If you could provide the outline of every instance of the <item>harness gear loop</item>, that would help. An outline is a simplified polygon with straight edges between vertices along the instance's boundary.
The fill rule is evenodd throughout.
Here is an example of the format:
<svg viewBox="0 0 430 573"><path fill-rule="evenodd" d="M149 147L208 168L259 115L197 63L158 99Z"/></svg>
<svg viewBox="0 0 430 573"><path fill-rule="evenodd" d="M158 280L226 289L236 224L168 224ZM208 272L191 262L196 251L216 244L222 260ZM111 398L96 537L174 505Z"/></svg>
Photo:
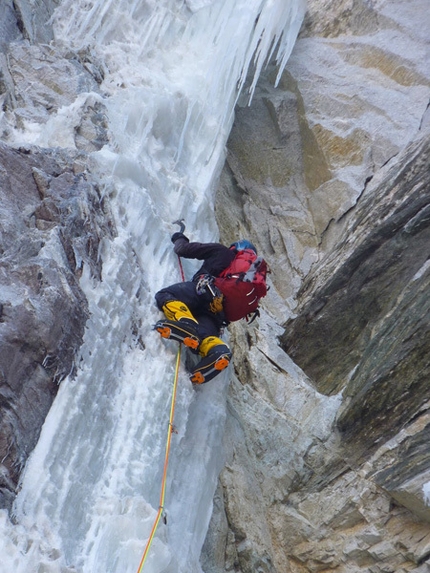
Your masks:
<svg viewBox="0 0 430 573"><path fill-rule="evenodd" d="M203 295L208 291L213 298L209 304L209 310L215 314L221 312L223 309L223 295L219 289L214 285L214 277L208 274L202 274L198 279L196 283L196 291L198 295Z"/></svg>

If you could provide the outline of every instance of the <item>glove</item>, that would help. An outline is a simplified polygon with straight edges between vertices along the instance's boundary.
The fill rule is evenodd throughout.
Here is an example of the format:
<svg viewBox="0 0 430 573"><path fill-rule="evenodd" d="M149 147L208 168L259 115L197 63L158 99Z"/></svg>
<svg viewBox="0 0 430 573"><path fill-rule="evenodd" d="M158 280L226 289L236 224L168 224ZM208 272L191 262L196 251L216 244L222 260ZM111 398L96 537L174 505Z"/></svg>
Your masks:
<svg viewBox="0 0 430 573"><path fill-rule="evenodd" d="M189 239L181 232L176 232L172 235L171 239L172 243L174 243L179 239L181 238L187 240L185 241L189 242Z"/></svg>

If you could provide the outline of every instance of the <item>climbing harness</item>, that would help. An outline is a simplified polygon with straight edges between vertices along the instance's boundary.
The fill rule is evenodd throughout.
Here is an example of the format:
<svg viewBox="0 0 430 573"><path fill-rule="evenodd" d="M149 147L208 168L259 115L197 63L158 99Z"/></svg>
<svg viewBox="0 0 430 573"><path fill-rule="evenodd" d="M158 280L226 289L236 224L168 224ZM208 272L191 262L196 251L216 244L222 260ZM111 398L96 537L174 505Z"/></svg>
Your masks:
<svg viewBox="0 0 430 573"><path fill-rule="evenodd" d="M208 274L203 274L199 276L196 282L196 291L198 295L203 295L210 292L212 299L209 305L209 310L215 314L221 312L223 309L223 295L219 289L214 285L215 278Z"/></svg>
<svg viewBox="0 0 430 573"><path fill-rule="evenodd" d="M170 450L172 433L178 433L173 424L178 380L181 355L181 345L180 343L177 352L172 395L169 420L165 455L162 481L158 511L148 539L138 568L137 573L141 573L146 560L162 514L163 515L167 476L167 472ZM178 256L179 265L182 281L184 281L185 277L180 257ZM176 221L173 223L181 225L181 232L186 229L181 219L180 221Z"/></svg>

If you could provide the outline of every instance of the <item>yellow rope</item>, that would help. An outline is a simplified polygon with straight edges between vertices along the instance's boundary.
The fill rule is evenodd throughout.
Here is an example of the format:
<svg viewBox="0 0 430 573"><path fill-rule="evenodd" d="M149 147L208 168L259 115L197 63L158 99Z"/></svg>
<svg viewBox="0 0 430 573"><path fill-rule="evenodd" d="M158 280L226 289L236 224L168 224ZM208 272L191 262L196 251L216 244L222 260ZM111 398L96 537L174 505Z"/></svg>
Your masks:
<svg viewBox="0 0 430 573"><path fill-rule="evenodd" d="M137 573L141 573L156 531L164 508L165 491L166 487L167 471L171 441L171 436L174 431L173 423L177 386L179 371L181 352L181 345L179 344L176 361L175 371L171 404L169 422L167 439L164 464L163 474L158 512L149 537L138 568Z"/></svg>

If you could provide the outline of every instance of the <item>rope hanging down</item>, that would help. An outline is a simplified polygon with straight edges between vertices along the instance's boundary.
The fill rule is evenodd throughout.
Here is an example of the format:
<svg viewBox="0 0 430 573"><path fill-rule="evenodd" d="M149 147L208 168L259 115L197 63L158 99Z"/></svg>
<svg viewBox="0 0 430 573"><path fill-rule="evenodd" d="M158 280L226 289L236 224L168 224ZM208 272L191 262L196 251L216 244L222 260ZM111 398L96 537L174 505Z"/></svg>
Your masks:
<svg viewBox="0 0 430 573"><path fill-rule="evenodd" d="M171 403L165 456L161 489L158 511L138 568L137 573L141 573L147 557L161 517L163 512L167 477L167 472L170 450L172 433L175 431L173 426L175 405L181 353L181 345L179 344L177 353ZM179 266L182 280L184 282L185 277L181 260L179 256L178 257ZM181 233L186 229L181 219L172 223L181 225Z"/></svg>
<svg viewBox="0 0 430 573"><path fill-rule="evenodd" d="M174 431L173 423L176 395L177 385L179 370L181 351L181 347L180 344L177 353L173 389L171 404L167 439L164 464L163 474L158 512L145 548L137 573L141 573L156 531L164 508L165 491L166 487L167 471L171 441L171 436Z"/></svg>

